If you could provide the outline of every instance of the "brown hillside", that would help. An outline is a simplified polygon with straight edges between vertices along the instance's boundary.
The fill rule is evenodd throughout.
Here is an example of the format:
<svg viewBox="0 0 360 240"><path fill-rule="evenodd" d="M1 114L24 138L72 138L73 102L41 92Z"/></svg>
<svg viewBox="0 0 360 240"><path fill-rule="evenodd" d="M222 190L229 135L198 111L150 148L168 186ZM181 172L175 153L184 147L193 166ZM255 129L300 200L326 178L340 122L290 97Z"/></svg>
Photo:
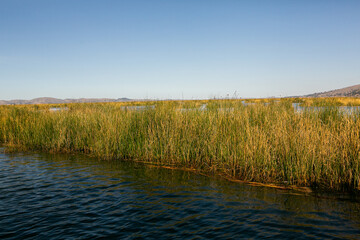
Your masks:
<svg viewBox="0 0 360 240"><path fill-rule="evenodd" d="M359 84L357 85L356 85L340 89L329 91L311 94L304 96L307 97L360 97L360 84Z"/></svg>

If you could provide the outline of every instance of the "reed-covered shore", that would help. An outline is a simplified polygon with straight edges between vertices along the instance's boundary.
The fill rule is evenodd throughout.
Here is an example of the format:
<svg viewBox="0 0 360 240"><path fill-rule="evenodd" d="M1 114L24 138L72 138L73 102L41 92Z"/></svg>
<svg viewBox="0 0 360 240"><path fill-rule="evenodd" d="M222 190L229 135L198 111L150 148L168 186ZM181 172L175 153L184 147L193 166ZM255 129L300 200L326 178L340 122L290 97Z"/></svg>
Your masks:
<svg viewBox="0 0 360 240"><path fill-rule="evenodd" d="M253 104L246 104L241 100L172 101L50 105L34 105L0 106L0 143L9 147L14 147L24 150L32 150L54 152L81 152L107 160L120 159L142 161L167 166L191 168L204 173L215 173L231 179L319 188L340 191L360 191L360 115L357 111L350 114L343 113L336 108L324 108L313 110L295 111L291 102L298 102L306 106L335 106L346 105L353 106L358 104L359 99L339 99L310 99L252 100ZM58 107L57 111L50 111L49 107Z"/></svg>

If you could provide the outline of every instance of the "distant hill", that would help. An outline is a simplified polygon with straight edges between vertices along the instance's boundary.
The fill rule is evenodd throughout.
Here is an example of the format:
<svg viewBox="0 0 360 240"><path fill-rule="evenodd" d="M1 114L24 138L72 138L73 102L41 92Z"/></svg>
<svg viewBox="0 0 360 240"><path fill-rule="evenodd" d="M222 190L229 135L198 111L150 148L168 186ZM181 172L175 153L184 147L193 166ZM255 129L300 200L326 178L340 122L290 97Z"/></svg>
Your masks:
<svg viewBox="0 0 360 240"><path fill-rule="evenodd" d="M109 99L111 98L90 98L70 99L60 99L48 97L43 97L41 98L37 98L30 100L7 100L9 101L4 100L0 100L0 105L29 104L50 104L71 103L87 103L106 102L118 102L135 101L135 100L127 98Z"/></svg>
<svg viewBox="0 0 360 240"><path fill-rule="evenodd" d="M360 84L356 85L344 88L334 90L330 91L323 92L306 95L303 97L360 97Z"/></svg>

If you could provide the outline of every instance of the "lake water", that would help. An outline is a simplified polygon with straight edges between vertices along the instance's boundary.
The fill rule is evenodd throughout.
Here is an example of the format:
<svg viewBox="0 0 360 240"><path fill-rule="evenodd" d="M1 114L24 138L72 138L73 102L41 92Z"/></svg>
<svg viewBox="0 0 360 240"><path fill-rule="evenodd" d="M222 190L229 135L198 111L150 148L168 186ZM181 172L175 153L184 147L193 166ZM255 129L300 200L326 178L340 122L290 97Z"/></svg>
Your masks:
<svg viewBox="0 0 360 240"><path fill-rule="evenodd" d="M295 112L300 113L308 111L313 112L323 111L326 110L337 109L340 113L348 115L353 114L360 114L360 106L333 106L325 107L305 106L301 106L301 103L292 103L292 106ZM130 110L141 111L145 110L154 109L157 107L154 105L142 105L138 106L122 106L121 109L124 110ZM179 110L183 112L194 111L204 111L208 110L207 104L202 104L202 105L196 108L179 108ZM233 107L223 107L221 108L217 108L218 111L228 111L230 112L235 110L235 108ZM246 107L249 106L253 106L259 103L255 103L248 102L242 101L242 105ZM62 110L64 109L58 108L52 108L49 110L53 111L57 111ZM266 106L267 106L271 103L260 103Z"/></svg>
<svg viewBox="0 0 360 240"><path fill-rule="evenodd" d="M98 238L137 239L172 239L176 237L180 239L232 239L247 238L306 239L310 238L325 239L358 239L360 235L360 202L353 197L339 198L333 195L319 196L301 194L294 192L234 183L214 177L211 178L184 171L163 169L136 163L119 161L105 162L77 155L23 154L25 153L7 154L0 150L0 239L94 239Z"/></svg>
<svg viewBox="0 0 360 240"><path fill-rule="evenodd" d="M316 107L312 106L308 107L304 107L299 103L292 103L293 109L294 107L295 112L314 111L322 111L327 110L336 109L340 112L338 113L349 114L359 114L360 112L360 107L358 106L346 106L328 107Z"/></svg>
<svg viewBox="0 0 360 240"><path fill-rule="evenodd" d="M48 111L53 112L65 111L70 110L66 107L52 107L48 109L50 110Z"/></svg>

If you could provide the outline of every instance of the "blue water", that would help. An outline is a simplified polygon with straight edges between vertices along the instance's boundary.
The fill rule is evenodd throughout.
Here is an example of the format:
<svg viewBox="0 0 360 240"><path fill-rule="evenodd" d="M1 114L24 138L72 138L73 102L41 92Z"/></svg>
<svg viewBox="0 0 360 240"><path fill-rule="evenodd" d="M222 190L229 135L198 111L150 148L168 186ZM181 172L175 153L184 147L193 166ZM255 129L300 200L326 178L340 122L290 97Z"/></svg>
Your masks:
<svg viewBox="0 0 360 240"><path fill-rule="evenodd" d="M360 239L360 202L353 197L339 198L334 195L320 196L308 195L269 188L249 186L244 184L232 183L215 177L211 178L183 171L162 169L141 164L121 161L105 162L83 156L71 155L28 154L6 154L0 148L0 239L94 239L101 238L112 239L229 239L267 238L284 239Z"/></svg>

